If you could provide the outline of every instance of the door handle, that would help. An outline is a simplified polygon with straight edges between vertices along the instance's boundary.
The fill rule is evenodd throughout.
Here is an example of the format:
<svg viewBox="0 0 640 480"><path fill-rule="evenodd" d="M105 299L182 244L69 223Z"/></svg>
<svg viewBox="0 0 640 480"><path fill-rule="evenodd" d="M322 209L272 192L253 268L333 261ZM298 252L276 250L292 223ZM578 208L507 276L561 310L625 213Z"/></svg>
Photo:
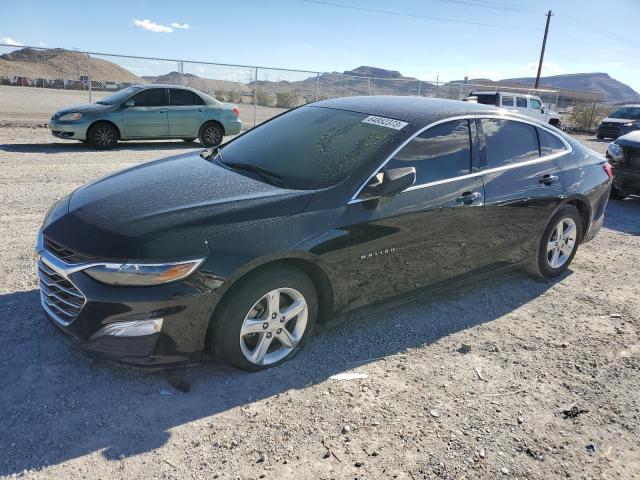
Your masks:
<svg viewBox="0 0 640 480"><path fill-rule="evenodd" d="M160 110L159 113L161 114L166 113L166 110Z"/></svg>
<svg viewBox="0 0 640 480"><path fill-rule="evenodd" d="M467 191L469 192L465 192L459 197L456 200L457 203L461 203L465 205L470 205L479 200L482 198L482 194L479 192L473 192Z"/></svg>
<svg viewBox="0 0 640 480"><path fill-rule="evenodd" d="M542 176L542 177L539 181L539 183L541 183L545 185L551 185L559 180L559 176L548 174L546 174Z"/></svg>

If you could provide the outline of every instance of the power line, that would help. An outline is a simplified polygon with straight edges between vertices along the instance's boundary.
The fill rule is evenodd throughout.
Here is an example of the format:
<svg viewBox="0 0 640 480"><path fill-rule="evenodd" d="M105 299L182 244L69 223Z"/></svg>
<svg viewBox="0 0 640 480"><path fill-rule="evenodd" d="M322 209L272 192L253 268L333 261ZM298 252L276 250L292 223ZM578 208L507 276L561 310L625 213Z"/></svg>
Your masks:
<svg viewBox="0 0 640 480"><path fill-rule="evenodd" d="M438 17L414 14L403 12L356 6L335 3L319 0L297 0L302 2L340 8L390 15L407 17L426 20L462 24L480 26L499 28L527 29L536 30L541 30L537 28L507 25L501 24L493 24L460 20L449 18Z"/></svg>
<svg viewBox="0 0 640 480"><path fill-rule="evenodd" d="M502 3L496 2L492 2L481 0L477 1L467 0L434 0L439 2L463 5L474 7L487 8L496 10L509 11L519 12L542 13L541 10L532 9L527 7L520 7Z"/></svg>

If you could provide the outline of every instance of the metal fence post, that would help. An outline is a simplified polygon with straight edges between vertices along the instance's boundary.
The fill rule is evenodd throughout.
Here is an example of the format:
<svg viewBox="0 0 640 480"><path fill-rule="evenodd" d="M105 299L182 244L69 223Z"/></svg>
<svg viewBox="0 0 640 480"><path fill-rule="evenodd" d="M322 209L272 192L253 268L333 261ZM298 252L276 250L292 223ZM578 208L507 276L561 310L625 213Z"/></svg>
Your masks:
<svg viewBox="0 0 640 480"><path fill-rule="evenodd" d="M254 128L256 126L257 118L257 100L258 78L258 67L255 67L254 88L254 99L253 120L253 124Z"/></svg>
<svg viewBox="0 0 640 480"><path fill-rule="evenodd" d="M595 109L596 103L594 102L592 106L592 108L590 116L589 123L587 128L587 132L590 132Z"/></svg>
<svg viewBox="0 0 640 480"><path fill-rule="evenodd" d="M417 95L420 96L421 96L421 82L422 81L418 80L418 90Z"/></svg>
<svg viewBox="0 0 640 480"><path fill-rule="evenodd" d="M180 85L183 86L185 85L184 80L184 63L181 59L179 62L180 81Z"/></svg>
<svg viewBox="0 0 640 480"><path fill-rule="evenodd" d="M318 101L319 91L319 82L320 74L318 71L316 78L315 98L315 101Z"/></svg>
<svg viewBox="0 0 640 480"><path fill-rule="evenodd" d="M86 56L87 60L87 73L88 83L89 99L89 103L92 103L92 88L91 67L90 56L87 52Z"/></svg>

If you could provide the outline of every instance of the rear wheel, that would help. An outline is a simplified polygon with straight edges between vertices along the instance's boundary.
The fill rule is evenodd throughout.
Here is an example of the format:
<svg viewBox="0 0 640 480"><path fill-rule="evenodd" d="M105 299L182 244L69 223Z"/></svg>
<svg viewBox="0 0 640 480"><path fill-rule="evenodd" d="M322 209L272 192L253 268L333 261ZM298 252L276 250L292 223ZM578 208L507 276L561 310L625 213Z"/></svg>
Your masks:
<svg viewBox="0 0 640 480"><path fill-rule="evenodd" d="M582 229L582 219L578 210L573 205L566 205L557 212L550 220L541 239L537 254L528 269L533 275L543 278L553 278L561 274L568 268L576 253L583 234Z"/></svg>
<svg viewBox="0 0 640 480"><path fill-rule="evenodd" d="M288 360L296 353L313 332L316 323L318 308L317 292L313 283L301 270L287 266L281 266L262 270L253 274L228 293L216 311L208 335L208 344L217 359L245 370L257 371L272 367Z"/></svg>
<svg viewBox="0 0 640 480"><path fill-rule="evenodd" d="M101 150L105 150L113 148L117 143L118 137L118 133L115 127L109 123L97 123L92 125L87 134L87 140L90 145L96 149Z"/></svg>
<svg viewBox="0 0 640 480"><path fill-rule="evenodd" d="M203 125L200 130L199 138L201 143L206 147L211 147L219 145L222 142L224 134L222 127L218 124L214 122L210 122Z"/></svg>

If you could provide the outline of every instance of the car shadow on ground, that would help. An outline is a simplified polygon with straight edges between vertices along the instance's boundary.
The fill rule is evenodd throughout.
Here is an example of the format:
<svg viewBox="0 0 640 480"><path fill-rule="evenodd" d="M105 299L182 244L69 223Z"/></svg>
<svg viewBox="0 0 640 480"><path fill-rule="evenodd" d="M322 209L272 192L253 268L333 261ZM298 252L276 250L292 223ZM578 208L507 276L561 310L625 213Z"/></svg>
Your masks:
<svg viewBox="0 0 640 480"><path fill-rule="evenodd" d="M52 154L67 153L90 152L102 153L101 152L86 144L78 142L68 143L60 143L52 142L50 143L28 143L0 144L0 151L16 153L35 153ZM197 149L201 149L205 148L198 142L172 141L128 142L120 142L112 149L107 151L145 150L154 151Z"/></svg>
<svg viewBox="0 0 640 480"><path fill-rule="evenodd" d="M57 464L99 451L109 461L152 451L170 441L172 428L207 417L214 423L217 414L292 390L301 389L324 382L331 376L410 349L429 345L450 334L498 319L539 296L556 282L535 280L522 272L514 271L465 286L426 295L422 293L378 309L361 311L344 324L323 330L310 341L295 359L271 370L250 374L215 364L207 364L165 372L147 372L91 360L66 341L63 334L45 319L40 309L38 290L16 292L0 296L0 322L3 326L0 345L3 354L0 363L0 454L0 475L7 475ZM171 387L167 380L168 376L188 384L191 390L186 394Z"/></svg>
<svg viewBox="0 0 640 480"><path fill-rule="evenodd" d="M640 218L640 197L629 197L623 200L618 200L610 199L605 214L604 227L610 229L633 235L640 235L640 221L637 220Z"/></svg>

